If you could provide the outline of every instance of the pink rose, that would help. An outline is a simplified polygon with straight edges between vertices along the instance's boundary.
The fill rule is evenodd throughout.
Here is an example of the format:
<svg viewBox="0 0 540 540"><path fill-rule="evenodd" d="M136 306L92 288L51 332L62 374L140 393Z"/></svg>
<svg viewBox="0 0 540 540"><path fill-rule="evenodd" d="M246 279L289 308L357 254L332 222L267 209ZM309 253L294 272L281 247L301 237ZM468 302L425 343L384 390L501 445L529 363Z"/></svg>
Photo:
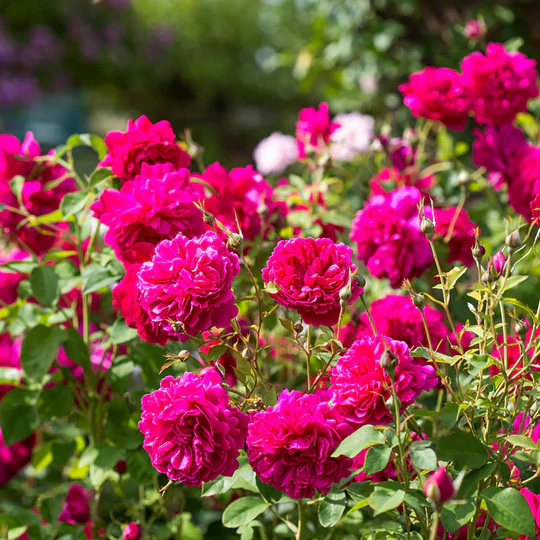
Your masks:
<svg viewBox="0 0 540 540"><path fill-rule="evenodd" d="M517 213L523 216L529 221L533 221L533 213L531 208L531 204L540 192L540 147L532 146L525 146L515 153L510 165L509 174L511 181L509 182L508 191L509 204Z"/></svg>
<svg viewBox="0 0 540 540"><path fill-rule="evenodd" d="M86 524L90 517L90 511L87 492L78 484L72 484L70 487L63 505L62 510L58 517L59 522L75 524Z"/></svg>
<svg viewBox="0 0 540 540"><path fill-rule="evenodd" d="M399 90L404 96L404 104L409 107L414 117L421 117L431 120L439 121L450 129L462 131L466 124L472 105L472 94L467 82L461 74L449 68L441 68L427 67L421 71L411 75L408 83L400 85Z"/></svg>
<svg viewBox="0 0 540 540"><path fill-rule="evenodd" d="M352 249L342 243L336 244L327 238L297 238L279 242L267 262L267 266L261 271L264 283L272 282L278 289L277 293L270 294L279 304L298 312L306 324L332 326L338 322L340 311L341 291L348 286L356 267L352 262ZM363 289L353 278L345 305L350 304L357 300Z"/></svg>
<svg viewBox="0 0 540 540"><path fill-rule="evenodd" d="M135 121L129 119L126 132L114 131L109 132L105 138L108 153L100 164L103 167L111 167L113 173L124 182L132 180L141 172L142 164L146 163L151 165L161 163L171 163L175 169L189 167L192 158L175 142L175 135L169 122L164 120L154 124L145 116L141 116Z"/></svg>
<svg viewBox="0 0 540 540"><path fill-rule="evenodd" d="M305 158L311 149L319 150L322 145L328 144L331 136L338 128L340 125L330 120L329 109L328 104L324 102L320 104L318 109L312 108L305 108L300 111L296 128L296 138L298 150L298 157L301 159Z"/></svg>
<svg viewBox="0 0 540 540"><path fill-rule="evenodd" d="M249 463L262 481L285 493L294 499L312 498L316 490L326 495L335 483L348 476L351 460L343 456L332 458L332 454L342 440L339 423L329 404L318 395L286 390L281 393L276 405L253 415L250 425L247 441Z"/></svg>
<svg viewBox="0 0 540 540"><path fill-rule="evenodd" d="M179 481L189 487L199 486L220 476L231 476L238 467L239 448L243 448L247 432L248 416L232 406L228 395L221 385L221 378L213 369L199 375L189 372L178 378L168 376L162 379L159 389L142 397L142 414L139 428L144 437L143 447L148 453L154 467L174 481Z"/></svg>
<svg viewBox="0 0 540 540"><path fill-rule="evenodd" d="M426 481L424 488L425 497L439 507L453 498L455 494L455 488L452 480L443 466L440 466Z"/></svg>
<svg viewBox="0 0 540 540"><path fill-rule="evenodd" d="M536 61L518 52L507 52L503 44L497 43L488 43L485 57L481 52L474 52L463 59L462 64L462 70L466 83L472 89L473 97L473 110L477 123L500 124L512 123L516 115L521 112L526 112L529 99L535 98L539 95L537 79Z"/></svg>

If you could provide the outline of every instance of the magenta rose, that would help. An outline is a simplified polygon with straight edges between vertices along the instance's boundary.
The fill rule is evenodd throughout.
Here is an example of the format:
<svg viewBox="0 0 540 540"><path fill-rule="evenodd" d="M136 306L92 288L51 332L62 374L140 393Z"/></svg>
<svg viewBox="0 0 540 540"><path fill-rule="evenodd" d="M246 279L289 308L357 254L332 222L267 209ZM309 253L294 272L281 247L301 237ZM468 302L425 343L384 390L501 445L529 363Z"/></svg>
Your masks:
<svg viewBox="0 0 540 540"><path fill-rule="evenodd" d="M399 89L404 97L404 103L411 111L415 117L421 117L440 122L450 129L462 131L467 122L472 106L472 94L463 76L454 70L447 68L426 67L421 71L411 75L408 83L400 85Z"/></svg>
<svg viewBox="0 0 540 540"><path fill-rule="evenodd" d="M343 456L332 458L332 454L342 440L340 433L340 425L330 405L318 395L286 390L281 393L276 405L255 414L250 422L247 442L249 463L262 481L285 493L294 499L312 498L316 490L324 494L329 492L333 484L348 476L352 460Z"/></svg>
<svg viewBox="0 0 540 540"><path fill-rule="evenodd" d="M433 175L421 176L420 177L416 167L411 166L404 170L400 170L396 167L386 167L382 169L370 179L369 185L372 195L383 195L396 189L408 186L413 186L423 193L428 191L435 184L435 179Z"/></svg>
<svg viewBox="0 0 540 540"><path fill-rule="evenodd" d="M61 512L58 517L59 522L74 524L86 524L90 517L90 511L87 493L81 485L75 483L71 485L65 499Z"/></svg>
<svg viewBox="0 0 540 540"><path fill-rule="evenodd" d="M357 300L363 290L355 279L350 280L357 267L352 262L353 254L351 248L341 243L337 244L327 238L295 238L290 240L279 242L267 262L267 266L262 271L263 281L267 284L271 282L278 288L278 292L270 294L279 304L298 312L306 324L332 326L338 322L340 311L340 292L351 283L350 291L346 302L350 304Z"/></svg>
<svg viewBox="0 0 540 540"><path fill-rule="evenodd" d="M511 162L509 175L511 179L508 186L508 196L510 206L519 214L523 216L529 221L533 221L533 212L531 208L531 204L540 192L540 147L532 146L523 146L514 156Z"/></svg>
<svg viewBox="0 0 540 540"><path fill-rule="evenodd" d="M14 136L4 135L0 136L0 203L8 207L0 211L0 227L8 237L22 248L33 252L38 255L46 253L59 239L56 231L43 224L41 229L20 224L26 217L10 208L19 208L19 202L15 194L11 192L10 181L16 176L22 176L24 180L21 192L21 203L29 214L39 217L53 212L59 209L61 200L66 194L75 190L75 183L73 179L68 177L66 169L61 166L42 160L38 162L36 158L40 157L41 151L39 144L34 139L33 134L28 132L22 144ZM48 155L52 157L55 151L50 151ZM47 230L47 234L42 233L43 229Z"/></svg>
<svg viewBox="0 0 540 540"><path fill-rule="evenodd" d="M215 370L209 370L200 375L189 372L178 378L168 376L161 381L159 389L142 397L142 414L139 428L144 437L144 449L148 452L153 466L174 481L179 481L189 487L199 486L220 476L231 476L238 467L239 448L243 448L247 432L248 416L232 406L228 395L221 385L221 378Z"/></svg>
<svg viewBox="0 0 540 540"><path fill-rule="evenodd" d="M204 208L218 220L224 224L228 230L239 233L238 224L245 240L251 241L260 236L266 237L269 231L277 225L281 217L282 206L273 200L274 192L269 183L251 166L240 168L233 168L229 172L217 162L208 167L200 177L210 188L209 193L204 202Z"/></svg>
<svg viewBox="0 0 540 540"><path fill-rule="evenodd" d="M130 522L132 523L127 524L123 530L122 537L123 540L140 540L142 537L142 530L140 526L134 522Z"/></svg>
<svg viewBox="0 0 540 540"><path fill-rule="evenodd" d="M347 352L341 356L331 373L331 378L334 406L348 424L351 432L365 424L386 424L392 421L392 414L385 403L391 396L393 386L401 404L401 411L413 403L420 394L433 388L438 382L433 365L427 363L424 359L411 356L410 351L406 343L378 335L374 336L365 336L355 341ZM381 363L394 363L394 382Z"/></svg>
<svg viewBox="0 0 540 540"><path fill-rule="evenodd" d="M502 43L488 43L485 57L481 52L474 52L463 59L461 68L465 79L473 94L473 107L475 119L478 123L497 124L511 124L518 113L527 111L528 100L539 96L537 80L536 62L519 52L508 52Z"/></svg>
<svg viewBox="0 0 540 540"><path fill-rule="evenodd" d="M305 108L300 111L296 127L296 138L298 150L298 159L304 159L311 149L319 150L322 145L328 144L331 136L338 128L339 124L331 121L330 117L328 104L324 102L320 104L318 109L312 108Z"/></svg>
<svg viewBox="0 0 540 540"><path fill-rule="evenodd" d="M229 251L223 241L214 233L208 232L199 237L191 239L180 233L172 240L165 240L158 244L152 260L143 264L138 273L138 288L140 292L140 301L149 318L165 335L186 342L190 337L213 327L226 328L238 312L231 287L235 276L240 272L239 259L237 255Z"/></svg>
<svg viewBox="0 0 540 540"><path fill-rule="evenodd" d="M423 347L428 347L429 345L420 310L413 303L410 297L399 295L388 295L371 303L369 310L378 333L387 336L392 339L405 342L410 348ZM442 352L446 352L448 331L444 323L444 315L438 310L430 306L424 306L423 311L427 324L433 347ZM352 320L343 328L341 336L344 346L350 347L355 340L363 336L372 336L373 332L367 313L362 313L357 324Z"/></svg>
<svg viewBox="0 0 540 540"><path fill-rule="evenodd" d="M0 267L0 301L6 304L12 304L18 299L18 284L25 279L25 275L18 272L14 272ZM0 251L0 265L15 261L19 261L27 258L30 255L21 249L14 249L7 253Z"/></svg>
<svg viewBox="0 0 540 540"><path fill-rule="evenodd" d="M449 250L448 259L448 264L459 261L468 266L474 265L474 260L472 250L476 242L475 232L478 227L469 217L467 211L463 209L459 210L455 207L445 208L434 208L434 216L431 207L425 206L425 216L434 220L435 224L434 239L441 238L448 246Z"/></svg>
<svg viewBox="0 0 540 540"><path fill-rule="evenodd" d="M430 501L439 506L452 499L455 494L455 488L452 480L443 466L440 466L435 472L431 474L424 485L424 494Z"/></svg>
<svg viewBox="0 0 540 540"><path fill-rule="evenodd" d="M112 291L112 305L124 318L128 327L136 329L139 337L145 342L153 344L165 345L169 340L169 335L162 331L159 325L151 320L147 312L142 308L140 300L140 292L137 286L138 274L141 264L133 264L127 268L125 275Z"/></svg>
<svg viewBox="0 0 540 540"><path fill-rule="evenodd" d="M510 175L510 165L514 157L519 150L527 145L526 138L521 130L509 124L499 125L487 125L484 132L479 129L472 130L476 138L473 144L473 161L476 166L485 168L489 174L488 179L496 190L500 190L503 185L511 181Z"/></svg>
<svg viewBox="0 0 540 540"><path fill-rule="evenodd" d="M393 288L399 288L404 280L420 276L434 262L427 237L419 230L417 206L421 198L419 190L413 187L403 187L387 194L374 196L369 199L363 210L359 211L353 221L350 236L352 241L356 243L358 259L364 262L370 273L375 277L381 279L387 278Z"/></svg>
<svg viewBox="0 0 540 540"><path fill-rule="evenodd" d="M540 192L538 193L537 193L534 199L531 203L531 207L532 219L536 220L537 224L540 224Z"/></svg>
<svg viewBox="0 0 540 540"><path fill-rule="evenodd" d="M186 169L175 170L171 163L150 166L143 162L140 174L131 182L124 184L120 190L105 190L91 208L98 219L109 228L105 236L105 242L113 248L118 258L125 264L133 260L135 250L140 250L145 244L154 247L162 240L174 238L179 232L190 238L203 234L205 230L202 212L193 204L204 199L204 192L201 187L190 182L190 172Z"/></svg>
<svg viewBox="0 0 540 540"><path fill-rule="evenodd" d="M540 495L536 494L532 492L526 488L522 488L520 492L528 503L536 525L536 534L537 540L540 536ZM518 536L518 540L529 540L528 536L522 535Z"/></svg>
<svg viewBox="0 0 540 540"><path fill-rule="evenodd" d="M164 120L154 124L145 116L142 116L135 121L129 119L126 132L114 131L109 132L105 138L108 153L100 164L103 167L111 167L112 172L124 182L132 180L141 172L142 164L146 163L151 165L161 163L171 163L175 169L189 167L191 160L190 155L182 149L175 141L175 135L170 123Z"/></svg>

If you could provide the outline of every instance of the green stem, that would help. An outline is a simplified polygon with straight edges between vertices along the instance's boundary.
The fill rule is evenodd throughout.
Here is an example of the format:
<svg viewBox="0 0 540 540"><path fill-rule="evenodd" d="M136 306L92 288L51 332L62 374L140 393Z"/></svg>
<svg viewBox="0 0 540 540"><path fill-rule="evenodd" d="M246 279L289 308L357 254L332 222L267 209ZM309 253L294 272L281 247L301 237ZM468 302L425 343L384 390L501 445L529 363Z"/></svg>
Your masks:
<svg viewBox="0 0 540 540"><path fill-rule="evenodd" d="M308 325L307 331L306 346L306 369L307 383L308 393L311 389L311 348L312 330L312 326Z"/></svg>
<svg viewBox="0 0 540 540"><path fill-rule="evenodd" d="M436 540L437 538L438 529L439 521L439 511L437 508L434 513L431 529L429 540Z"/></svg>
<svg viewBox="0 0 540 540"><path fill-rule="evenodd" d="M360 295L360 299L364 308L370 323L374 336L378 335L377 334L377 331L373 320L368 307L364 298L364 294Z"/></svg>
<svg viewBox="0 0 540 540"><path fill-rule="evenodd" d="M305 509L304 504L302 500L298 500L298 523L296 535L296 540L300 540L302 539L305 527Z"/></svg>

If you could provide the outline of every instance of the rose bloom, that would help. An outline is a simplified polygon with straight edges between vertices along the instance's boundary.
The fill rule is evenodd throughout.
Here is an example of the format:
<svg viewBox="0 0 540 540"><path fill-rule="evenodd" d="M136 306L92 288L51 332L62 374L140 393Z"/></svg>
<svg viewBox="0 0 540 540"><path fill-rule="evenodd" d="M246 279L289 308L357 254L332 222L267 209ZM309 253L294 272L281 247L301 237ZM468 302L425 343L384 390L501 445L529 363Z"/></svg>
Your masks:
<svg viewBox="0 0 540 540"><path fill-rule="evenodd" d="M476 138L473 144L473 161L476 166L485 168L489 172L488 179L496 190L500 190L503 185L511 182L510 173L510 165L514 157L523 147L527 146L527 141L522 131L510 124L505 124L500 126L494 125L488 125L483 132L479 129L472 130Z"/></svg>
<svg viewBox="0 0 540 540"><path fill-rule="evenodd" d="M468 266L474 265L474 260L472 250L476 242L475 230L478 228L476 224L470 220L468 213L465 209L461 209L457 215L457 208L453 207L449 208L435 208L433 213L431 207L426 206L424 210L425 216L435 222L434 240L441 238L449 247L448 264L459 261ZM447 241L447 235L451 231L450 237Z"/></svg>
<svg viewBox="0 0 540 540"><path fill-rule="evenodd" d="M165 345L169 340L168 334L162 331L159 325L151 320L148 313L142 308L140 298L140 292L137 286L138 278L138 273L143 262L150 260L153 255L153 249L144 256L142 252L137 253L140 258L132 262L139 264L133 264L128 267L125 275L122 279L112 290L112 304L115 309L120 312L128 326L137 330L138 335L143 341L153 344Z"/></svg>
<svg viewBox="0 0 540 540"><path fill-rule="evenodd" d="M426 67L421 71L411 75L408 83L400 85L399 89L404 97L404 103L411 111L414 116L438 121L450 129L462 131L465 127L472 105L472 93L463 76L454 70L447 68Z"/></svg>
<svg viewBox="0 0 540 540"><path fill-rule="evenodd" d="M531 204L540 192L540 147L530 146L523 146L514 156L511 162L509 174L511 181L509 182L508 191L509 204L517 213L523 216L529 221L533 221L533 213L531 208Z"/></svg>
<svg viewBox="0 0 540 540"><path fill-rule="evenodd" d="M524 497L529 505L532 514L536 525L536 534L537 540L540 536L540 495L536 494L532 492L527 488L523 488L519 491ZM522 535L518 536L518 540L530 540L528 536ZM508 538L507 540L512 540Z"/></svg>
<svg viewBox="0 0 540 540"><path fill-rule="evenodd" d="M256 165L257 170L265 175L270 174L280 174L288 167L296 162L298 158L298 151L295 138L289 135L285 135L279 132L274 132L268 137L262 140L255 149L253 155Z"/></svg>
<svg viewBox="0 0 540 540"><path fill-rule="evenodd" d="M332 158L341 161L349 162L367 151L373 139L374 126L375 122L374 117L355 112L335 115L333 121L340 126L331 134L331 149L330 151Z"/></svg>
<svg viewBox="0 0 540 540"><path fill-rule="evenodd" d="M59 522L74 524L86 524L90 517L90 511L87 493L81 485L75 483L71 485L65 499L61 512L58 517Z"/></svg>
<svg viewBox="0 0 540 540"><path fill-rule="evenodd" d="M269 295L283 306L297 311L306 324L317 326L332 326L338 322L340 311L340 291L349 284L350 278L357 268L352 262L353 254L351 248L341 243L337 244L326 238L295 238L290 240L279 242L267 262L267 266L262 271L263 281L267 284L271 282L277 286L279 292ZM363 290L358 284L356 280L352 278L350 294L346 304L350 304L358 299Z"/></svg>
<svg viewBox="0 0 540 540"><path fill-rule="evenodd" d="M296 127L296 139L298 150L298 157L301 159L305 158L311 149L319 150L321 146L328 144L331 136L338 128L338 124L330 120L329 109L328 104L324 102L320 104L318 109L312 108L305 108L300 111Z"/></svg>
<svg viewBox="0 0 540 540"><path fill-rule="evenodd" d="M66 177L67 171L61 165L53 165L47 162L37 162L35 158L40 157L41 150L32 133L28 132L23 142L19 142L17 138L9 135L0 135L0 204L19 209L19 203L15 194L11 191L10 182L15 176L21 176L25 179L22 185L21 202L29 214L39 217L59 209L61 200L66 194L75 190L75 183L73 179ZM19 227L25 216L8 209L0 210L0 227L9 238L26 250L30 250L38 255L46 253L58 240L58 233L48 228L46 224L42 225L42 229L46 229L49 234L44 234L40 229L26 225ZM51 151L48 155L52 157L55 151Z"/></svg>
<svg viewBox="0 0 540 540"><path fill-rule="evenodd" d="M243 448L247 432L248 416L231 405L229 396L221 386L221 378L213 369L199 375L189 372L178 378L168 376L162 379L159 389L142 397L142 414L139 428L144 437L144 449L148 452L153 466L174 481L179 481L189 487L201 486L203 482L208 482L220 476L231 476L238 467L239 448Z"/></svg>
<svg viewBox="0 0 540 540"><path fill-rule="evenodd" d="M137 286L140 292L140 302L150 319L166 335L184 342L193 336L212 327L225 328L238 313L231 287L234 277L240 273L239 257L228 250L225 244L215 233L208 232L197 238L190 239L180 233L172 240L163 240L156 248L152 260L143 264L138 273Z"/></svg>
<svg viewBox="0 0 540 540"><path fill-rule="evenodd" d="M0 267L0 301L4 304L12 304L18 299L18 285L26 278L22 273L9 271ZM22 250L16 248L6 253L0 250L0 265L2 265L10 262L23 260L30 256L29 254Z"/></svg>
<svg viewBox="0 0 540 540"><path fill-rule="evenodd" d="M332 454L342 440L339 423L329 404L318 395L286 390L281 393L276 405L253 415L249 428L247 442L249 463L261 480L294 499L313 498L315 490L326 495L335 483L348 476L351 460L343 456L332 458Z"/></svg>
<svg viewBox="0 0 540 540"><path fill-rule="evenodd" d="M274 194L273 189L259 173L251 166L233 169L229 172L217 162L208 167L200 177L210 187L210 192L204 202L204 209L225 225L232 232L239 233L238 224L245 240L251 241L260 236L266 236L270 229L276 226L281 217L282 206L273 200Z"/></svg>
<svg viewBox="0 0 540 540"><path fill-rule="evenodd" d="M144 115L134 121L129 119L126 132L112 131L107 134L105 138L108 153L99 165L103 167L110 167L113 173L124 182L132 180L141 172L142 164L170 163L177 169L190 166L191 158L175 141L175 135L170 123L164 120L154 124Z"/></svg>
<svg viewBox="0 0 540 540"><path fill-rule="evenodd" d="M393 339L405 342L410 348L423 347L428 347L429 345L420 310L413 303L410 297L399 295L388 295L371 303L369 310L378 333ZM438 310L430 306L424 306L423 311L427 324L433 347L437 350L444 353L447 347L446 341L448 334L444 321L444 315ZM355 340L363 336L373 336L373 331L367 313L362 313L357 324L352 320L342 329L341 340L345 347L350 347Z"/></svg>
<svg viewBox="0 0 540 540"><path fill-rule="evenodd" d="M35 432L22 441L14 443L10 446L7 446L2 436L2 432L0 428L0 487L6 484L9 480L17 475L24 467L30 463L32 456L32 451L35 445L36 439ZM8 384L0 384L0 402L7 393L16 387Z"/></svg>
<svg viewBox="0 0 540 540"><path fill-rule="evenodd" d="M346 353L339 358L331 373L331 378L334 406L349 425L351 432L366 424L380 425L390 423L393 419L392 414L386 406L386 401L391 397L393 385L401 404L401 411L413 403L422 392L434 388L438 380L435 374L435 368L424 359L412 357L406 343L379 335L375 336L365 336L355 341ZM395 362L394 383L387 372L380 364L385 358L391 352L390 362Z"/></svg>
<svg viewBox="0 0 540 540"><path fill-rule="evenodd" d="M12 338L10 334L6 332L0 333L0 368L7 368L21 370L20 357L20 353L22 341L22 338Z"/></svg>
<svg viewBox="0 0 540 540"><path fill-rule="evenodd" d="M350 238L357 245L358 258L365 263L372 276L381 279L388 278L393 288L399 288L404 280L420 276L434 262L427 237L419 230L417 206L421 198L419 190L413 187L403 187L385 195L377 195L370 198L363 209L358 212L352 224Z"/></svg>
<svg viewBox="0 0 540 540"><path fill-rule="evenodd" d="M175 170L171 163L151 166L143 162L140 174L131 182L124 184L120 190L104 190L100 197L91 207L96 218L109 227L105 235L105 242L113 248L119 260L125 263L133 259L133 251L139 251L146 243L153 247L162 240L171 239L180 232L190 238L203 234L205 230L202 212L193 204L204 198L204 192L201 187L190 182L190 172L186 169Z"/></svg>
<svg viewBox="0 0 540 540"><path fill-rule="evenodd" d="M389 157L391 162L392 168L400 172L404 171L410 167L414 166L416 157L417 150L405 138L393 137L382 135L378 135L378 140Z"/></svg>
<svg viewBox="0 0 540 540"><path fill-rule="evenodd" d="M518 113L527 111L528 100L539 96L537 80L536 62L519 52L507 52L503 44L497 43L488 43L485 57L481 52L473 52L462 60L462 69L463 75L473 94L473 110L477 123L500 124L512 123Z"/></svg>

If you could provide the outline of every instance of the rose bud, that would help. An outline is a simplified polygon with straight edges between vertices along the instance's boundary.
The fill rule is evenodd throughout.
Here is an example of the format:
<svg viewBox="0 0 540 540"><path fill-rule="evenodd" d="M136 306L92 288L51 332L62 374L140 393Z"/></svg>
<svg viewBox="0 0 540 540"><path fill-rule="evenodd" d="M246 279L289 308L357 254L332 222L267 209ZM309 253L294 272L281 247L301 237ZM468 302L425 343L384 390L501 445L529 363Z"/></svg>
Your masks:
<svg viewBox="0 0 540 540"><path fill-rule="evenodd" d="M139 525L135 522L131 522L124 528L123 533L123 540L140 540L142 537L142 531Z"/></svg>
<svg viewBox="0 0 540 540"><path fill-rule="evenodd" d="M488 265L492 275L497 278L504 272L506 265L507 260L502 251L499 251L495 256L494 255Z"/></svg>
<svg viewBox="0 0 540 540"><path fill-rule="evenodd" d="M428 478L424 486L424 494L431 502L437 506L441 505L453 498L455 493L454 485L452 480L446 471L445 467L441 466Z"/></svg>

